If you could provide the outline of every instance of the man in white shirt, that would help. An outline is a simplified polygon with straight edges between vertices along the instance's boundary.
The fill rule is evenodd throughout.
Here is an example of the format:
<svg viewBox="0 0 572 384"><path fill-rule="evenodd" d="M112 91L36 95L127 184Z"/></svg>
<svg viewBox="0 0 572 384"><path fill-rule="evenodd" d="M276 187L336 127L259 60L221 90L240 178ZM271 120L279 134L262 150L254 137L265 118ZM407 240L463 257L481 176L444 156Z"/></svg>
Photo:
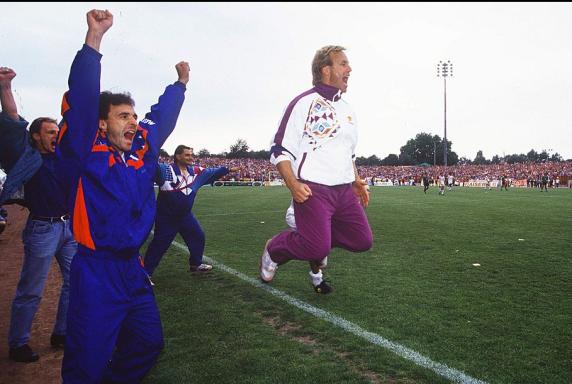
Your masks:
<svg viewBox="0 0 572 384"><path fill-rule="evenodd" d="M274 137L271 152L271 162L276 165L293 198L296 229L281 232L267 242L260 263L260 274L262 281L269 283L274 277L277 267L291 260L309 261L311 269L310 276L316 293L330 293L332 289L323 278L320 264L334 246L361 253L372 248L373 237L364 209L370 200L367 183L359 177L354 160L358 134L355 114L347 102L340 97L346 92L351 68L342 46L325 46L317 51L312 62L313 88L294 98L287 107Z"/></svg>

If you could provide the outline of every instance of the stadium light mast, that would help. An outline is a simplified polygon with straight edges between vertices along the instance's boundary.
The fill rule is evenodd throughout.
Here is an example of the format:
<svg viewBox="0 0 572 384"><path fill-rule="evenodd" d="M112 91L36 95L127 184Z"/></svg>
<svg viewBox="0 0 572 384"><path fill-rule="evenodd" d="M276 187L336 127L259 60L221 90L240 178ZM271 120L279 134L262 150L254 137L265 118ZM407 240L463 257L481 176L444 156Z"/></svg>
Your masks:
<svg viewBox="0 0 572 384"><path fill-rule="evenodd" d="M444 140L443 138L444 146L444 165L447 166L447 136L446 105L447 98L446 97L446 83L447 77L453 77L453 63L449 60L446 62L440 61L437 65L437 77L443 77L444 81Z"/></svg>

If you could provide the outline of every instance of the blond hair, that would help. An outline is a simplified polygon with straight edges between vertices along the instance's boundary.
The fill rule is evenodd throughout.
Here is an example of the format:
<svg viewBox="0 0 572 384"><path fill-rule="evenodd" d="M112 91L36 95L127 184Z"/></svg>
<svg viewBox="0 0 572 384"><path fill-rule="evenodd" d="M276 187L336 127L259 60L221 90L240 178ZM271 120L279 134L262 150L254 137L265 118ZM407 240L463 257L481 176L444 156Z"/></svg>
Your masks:
<svg viewBox="0 0 572 384"><path fill-rule="evenodd" d="M322 81L321 69L326 66L332 65L333 63L329 53L336 52L341 52L345 50L345 48L341 46L329 45L323 47L316 51L315 55L312 62L312 67L313 85L315 86Z"/></svg>

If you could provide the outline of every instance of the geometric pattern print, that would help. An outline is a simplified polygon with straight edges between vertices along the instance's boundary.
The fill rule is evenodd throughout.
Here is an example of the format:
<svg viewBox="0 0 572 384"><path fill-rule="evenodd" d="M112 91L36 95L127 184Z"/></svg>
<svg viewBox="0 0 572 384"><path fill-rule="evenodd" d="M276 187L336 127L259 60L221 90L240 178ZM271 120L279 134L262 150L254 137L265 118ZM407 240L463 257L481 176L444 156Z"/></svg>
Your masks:
<svg viewBox="0 0 572 384"><path fill-rule="evenodd" d="M328 101L320 97L318 97L312 102L304 128L304 136L309 137L309 144L312 145L314 150L318 148L320 143L328 139L335 137L339 132L340 128L340 124L334 109Z"/></svg>
<svg viewBox="0 0 572 384"><path fill-rule="evenodd" d="M168 171L165 175L165 183L159 188L163 191L172 192L180 192L187 196L191 194L193 190L192 191L191 184L199 174L189 174L186 178L183 174L177 175L175 172L172 165L169 166L165 167Z"/></svg>

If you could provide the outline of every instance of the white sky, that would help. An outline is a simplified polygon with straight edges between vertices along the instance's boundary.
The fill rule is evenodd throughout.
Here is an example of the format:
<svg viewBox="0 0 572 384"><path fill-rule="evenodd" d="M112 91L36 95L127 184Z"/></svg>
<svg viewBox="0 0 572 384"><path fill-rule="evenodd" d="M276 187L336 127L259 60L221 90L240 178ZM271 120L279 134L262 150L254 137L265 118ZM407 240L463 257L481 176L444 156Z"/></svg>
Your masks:
<svg viewBox="0 0 572 384"><path fill-rule="evenodd" d="M292 98L311 87L311 61L317 48L331 44L344 46L353 69L346 98L356 110L360 129L357 156L398 154L401 146L420 132L443 135L443 79L436 77L436 63L450 59L454 65L454 77L447 81L447 136L458 156L473 159L479 149L489 159L496 154L527 153L530 149L560 153L566 159L572 158L572 3L564 3L160 3L130 3L87 2L83 3L3 3L0 7L0 65L12 68L18 73L13 85L20 113L30 121L41 114L59 118L61 96L66 89L70 63L83 42L87 28L85 14L92 8L109 9L114 15L114 25L107 33L102 44L102 90L129 91L135 99L137 113L142 117L167 85L176 80L175 64L181 60L190 61L191 79L177 127L164 147L170 154L179 143L216 153L226 151L239 138L246 140L252 150L267 149L284 109Z"/></svg>

